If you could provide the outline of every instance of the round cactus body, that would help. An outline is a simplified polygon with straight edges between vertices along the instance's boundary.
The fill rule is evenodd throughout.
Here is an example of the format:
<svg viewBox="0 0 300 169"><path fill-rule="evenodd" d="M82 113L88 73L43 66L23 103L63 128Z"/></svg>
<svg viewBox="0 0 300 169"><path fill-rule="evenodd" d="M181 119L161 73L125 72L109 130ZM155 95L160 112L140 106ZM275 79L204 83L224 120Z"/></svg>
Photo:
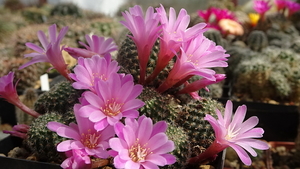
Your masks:
<svg viewBox="0 0 300 169"><path fill-rule="evenodd" d="M62 114L55 112L50 112L40 116L36 119L33 121L27 134L27 139L23 140L26 147L28 147L31 152L39 161L52 162L61 163L65 157L61 155L61 154L57 152L56 148L57 144L67 139L59 136L58 136L56 132L50 131L47 127L48 122L53 121L59 122L67 125L72 122L75 122L75 117L73 111L67 111L64 116Z"/></svg>
<svg viewBox="0 0 300 169"><path fill-rule="evenodd" d="M51 88L50 91L44 93L40 95L34 106L35 111L36 111L41 114L46 114L44 113L55 111L60 113L63 114L68 110L71 108L73 108L74 104L79 103L78 99L81 95L83 91L84 90L77 90L73 88L71 83L67 81L62 81Z"/></svg>

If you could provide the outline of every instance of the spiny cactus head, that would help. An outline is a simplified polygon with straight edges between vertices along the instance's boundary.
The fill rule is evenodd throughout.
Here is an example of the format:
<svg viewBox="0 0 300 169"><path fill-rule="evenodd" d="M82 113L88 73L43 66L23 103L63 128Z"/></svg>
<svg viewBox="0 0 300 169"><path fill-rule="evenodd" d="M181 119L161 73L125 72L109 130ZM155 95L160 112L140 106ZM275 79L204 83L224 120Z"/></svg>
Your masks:
<svg viewBox="0 0 300 169"><path fill-rule="evenodd" d="M71 108L73 108L74 104L79 103L78 97L79 98L83 92L83 90L77 90L73 88L71 83L67 81L63 81L51 87L50 91L44 93L40 95L34 106L35 111L36 111L41 114L46 114L44 113L55 111L64 114L64 111L65 112Z"/></svg>
<svg viewBox="0 0 300 169"><path fill-rule="evenodd" d="M75 118L73 112L74 111L67 111L65 115L55 112L50 112L40 116L36 119L33 121L27 134L27 139L24 140L25 147L28 147L32 154L37 157L39 161L52 162L61 163L63 159L63 156L59 153L57 152L56 148L57 144L67 139L59 136L58 136L56 132L50 131L47 127L48 122L53 121L59 122L67 125L72 122L75 122Z"/></svg>
<svg viewBox="0 0 300 169"><path fill-rule="evenodd" d="M180 106L178 102L172 95L166 94L161 94L157 92L154 88L148 87L144 87L143 91L139 97L138 98L145 102L145 106L141 107L139 111L141 115L145 115L149 117L155 122L163 120L170 122L174 120L176 117L179 110Z"/></svg>
<svg viewBox="0 0 300 169"><path fill-rule="evenodd" d="M209 123L203 118L208 114L209 114L215 117L216 117L216 109L220 110L222 112L224 111L224 107L223 107L222 103L219 102L210 98L204 98L200 100L193 100L189 103L184 105L179 113L177 118L176 120L176 124L184 129L187 133L189 135L189 139L191 143L191 154L193 155L197 155L207 148L213 142L215 138L214 135L214 131Z"/></svg>

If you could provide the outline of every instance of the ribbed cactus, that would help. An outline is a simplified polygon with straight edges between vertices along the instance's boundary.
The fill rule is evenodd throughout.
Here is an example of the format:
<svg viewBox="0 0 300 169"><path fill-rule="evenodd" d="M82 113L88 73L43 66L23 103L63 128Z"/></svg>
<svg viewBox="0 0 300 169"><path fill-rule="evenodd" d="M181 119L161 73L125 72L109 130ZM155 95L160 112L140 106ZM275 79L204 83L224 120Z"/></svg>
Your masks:
<svg viewBox="0 0 300 169"><path fill-rule="evenodd" d="M226 48L228 44L227 45L228 41L227 43L226 39L223 38L221 32L218 30L214 29L211 29L207 30L205 33L204 31L204 36L213 41L218 45L222 46L222 47Z"/></svg>
<svg viewBox="0 0 300 169"><path fill-rule="evenodd" d="M240 98L245 99L251 99L255 101L265 101L274 100L280 102L291 102L289 101L297 102L297 98L299 95L297 91L300 81L298 82L299 77L297 71L298 73L299 68L298 64L300 60L300 55L294 52L290 49L284 49L276 47L267 47L261 52L255 52L248 56L247 59L242 60L235 70L234 75L234 95Z"/></svg>
<svg viewBox="0 0 300 169"><path fill-rule="evenodd" d="M261 50L268 46L268 39L266 35L263 31L257 30L255 30L253 31L248 35L247 40L247 44L249 48L255 51L259 51L257 52L263 51Z"/></svg>
<svg viewBox="0 0 300 169"><path fill-rule="evenodd" d="M36 111L41 114L46 114L44 113L55 111L60 113L63 114L68 110L71 108L73 108L74 104L79 103L78 99L81 95L83 91L81 90L77 90L73 88L71 83L67 81L62 81L51 88L50 91L44 93L40 95L34 106L35 111Z"/></svg>
<svg viewBox="0 0 300 169"><path fill-rule="evenodd" d="M56 132L50 131L47 127L47 123L51 121L54 121L62 123L67 125L72 122L75 122L75 117L73 113L73 111L69 110L63 115L62 114L55 112L50 112L40 116L36 119L33 121L27 134L27 139L24 140L25 147L29 147L28 148L31 152L39 161L52 162L61 163L64 159L64 155L57 152L56 147L57 144L67 139L59 136L58 136Z"/></svg>

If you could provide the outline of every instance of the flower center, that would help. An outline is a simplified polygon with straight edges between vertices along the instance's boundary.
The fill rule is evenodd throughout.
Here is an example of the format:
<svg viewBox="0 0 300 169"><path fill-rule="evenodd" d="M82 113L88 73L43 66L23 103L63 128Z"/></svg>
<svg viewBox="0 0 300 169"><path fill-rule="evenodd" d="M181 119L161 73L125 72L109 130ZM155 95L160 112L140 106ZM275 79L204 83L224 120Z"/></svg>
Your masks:
<svg viewBox="0 0 300 169"><path fill-rule="evenodd" d="M118 115L121 111L121 109L124 103L120 103L116 102L116 99L112 98L112 99L107 101L104 107L105 108L101 108L106 115L109 116L114 116Z"/></svg>
<svg viewBox="0 0 300 169"><path fill-rule="evenodd" d="M96 148L98 145L100 136L102 136L99 133L95 132L96 133L91 133L91 128L90 130L89 128L88 133L82 133L81 136L81 141L84 145L84 146L89 148L92 149Z"/></svg>
<svg viewBox="0 0 300 169"><path fill-rule="evenodd" d="M227 135L225 137L226 140L231 140L236 137L239 133L239 130L241 129L235 130L233 128L229 127L227 130Z"/></svg>
<svg viewBox="0 0 300 169"><path fill-rule="evenodd" d="M144 161L146 157L150 152L149 152L149 148L146 147L146 144L143 145L139 144L139 140L137 137L137 141L133 144L129 150L129 156L132 160L134 162Z"/></svg>

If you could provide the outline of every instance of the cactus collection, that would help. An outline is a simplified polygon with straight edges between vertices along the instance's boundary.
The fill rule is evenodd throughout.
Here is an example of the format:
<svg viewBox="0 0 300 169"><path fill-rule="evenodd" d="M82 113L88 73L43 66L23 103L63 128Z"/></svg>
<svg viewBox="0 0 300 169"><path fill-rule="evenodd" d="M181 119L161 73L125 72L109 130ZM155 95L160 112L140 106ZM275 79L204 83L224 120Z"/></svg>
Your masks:
<svg viewBox="0 0 300 169"><path fill-rule="evenodd" d="M72 163L79 165L73 168L81 168L83 164L89 168L101 168L105 169L124 168L129 169L131 165L141 169L153 166L163 169L189 169L191 164L199 168L201 164L212 164L216 157L216 151L214 156L200 159L213 145L223 145L215 149L231 147L238 132L235 126L229 126L231 118L226 113L233 117L233 124L243 125L235 120L242 116L235 117L232 113L232 103L228 101L225 108L223 104L224 88L229 88L227 99L241 101L278 102L276 103L300 105L300 45L299 30L288 18L281 14L271 15L260 14L260 20L254 25L229 12L224 8L234 9L236 4L226 0L210 2L210 8L189 16L183 8L179 13L178 20L183 20L182 24L176 20L174 8L170 8L170 16L168 17L163 6L148 9L145 18L130 17L142 11L137 5L122 13L124 18L112 18L82 10L76 4L63 4L51 6L24 8L18 16L27 19L25 25L6 22L0 19L0 77L8 77L14 71L16 90L22 94L19 101L24 103L18 111L18 123L26 124L27 128L14 128L19 137L23 138L22 148L11 151L11 157L21 156L24 158L59 164L65 169ZM51 68L62 79L58 82L51 78L51 90L40 92L39 76L49 72ZM173 148L167 153L158 146L162 141L167 150ZM236 114L242 112L247 109L242 106L237 109ZM128 153L117 151L121 148L128 148ZM178 26L168 25L168 18ZM228 133L221 138L225 142L219 142L222 132ZM137 29L145 29L141 36ZM253 146L246 147L240 146L248 151ZM157 167L155 162L164 160ZM22 115L23 111L33 116ZM5 97L2 93L0 85L0 97ZM144 138L138 137L142 134L148 135ZM131 25L134 20L139 26ZM129 30L124 31L121 24ZM49 32L45 31L50 23ZM99 164L102 159L106 164ZM232 28L226 26L239 25ZM4 45L7 41L12 45ZM124 163L129 159L132 163ZM215 3L221 9L214 7ZM7 40L2 37L11 37ZM242 33L238 28L243 28ZM114 143L120 143L117 147Z"/></svg>

